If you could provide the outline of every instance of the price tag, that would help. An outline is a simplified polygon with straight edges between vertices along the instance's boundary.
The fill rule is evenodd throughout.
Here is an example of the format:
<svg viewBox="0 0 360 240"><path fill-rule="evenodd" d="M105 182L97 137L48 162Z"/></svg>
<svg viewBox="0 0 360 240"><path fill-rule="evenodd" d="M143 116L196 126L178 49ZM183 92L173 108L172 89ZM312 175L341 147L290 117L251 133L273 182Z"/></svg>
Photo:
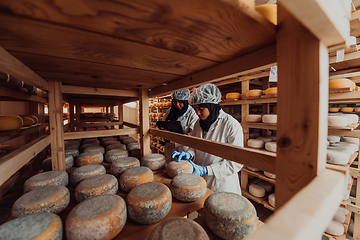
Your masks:
<svg viewBox="0 0 360 240"><path fill-rule="evenodd" d="M337 50L336 59L336 63L339 62L343 61L344 59L344 49L340 49L342 50Z"/></svg>
<svg viewBox="0 0 360 240"><path fill-rule="evenodd" d="M277 76L278 70L277 66L273 66L272 68L271 66L269 78L269 82L277 82Z"/></svg>

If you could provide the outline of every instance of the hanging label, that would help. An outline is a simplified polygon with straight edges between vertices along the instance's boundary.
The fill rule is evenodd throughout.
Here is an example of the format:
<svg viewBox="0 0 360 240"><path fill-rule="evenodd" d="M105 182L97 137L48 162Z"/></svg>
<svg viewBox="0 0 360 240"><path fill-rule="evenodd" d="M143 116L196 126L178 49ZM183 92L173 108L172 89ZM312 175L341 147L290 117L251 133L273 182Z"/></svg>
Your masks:
<svg viewBox="0 0 360 240"><path fill-rule="evenodd" d="M336 59L336 63L339 62L343 61L344 59L344 53L345 55L344 49L340 49L342 50L337 50Z"/></svg>
<svg viewBox="0 0 360 240"><path fill-rule="evenodd" d="M277 75L278 71L277 66L273 66L272 68L271 66L269 78L269 82L277 82L277 77L278 73Z"/></svg>

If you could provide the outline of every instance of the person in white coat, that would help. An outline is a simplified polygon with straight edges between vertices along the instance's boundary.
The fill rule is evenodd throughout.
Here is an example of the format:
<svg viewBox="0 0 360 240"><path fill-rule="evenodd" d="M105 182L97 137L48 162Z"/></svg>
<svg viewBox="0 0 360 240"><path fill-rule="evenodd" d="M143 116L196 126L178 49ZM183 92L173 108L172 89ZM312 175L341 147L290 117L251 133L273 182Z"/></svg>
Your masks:
<svg viewBox="0 0 360 240"><path fill-rule="evenodd" d="M195 125L191 135L197 137L243 147L243 132L240 123L230 115L224 112L218 103L221 101L221 92L214 84L205 84L196 89L191 96L189 102L195 110L199 118ZM215 192L232 192L241 195L241 191L238 173L244 165L231 161L191 148L186 151L180 152L175 151L172 155L173 158L177 157L178 161L183 160L187 160L193 165L194 169L193 173L201 176L206 180L208 188Z"/></svg>
<svg viewBox="0 0 360 240"><path fill-rule="evenodd" d="M193 130L195 123L198 119L198 117L194 109L189 105L188 100L190 96L190 92L189 89L184 89L172 93L172 108L168 109L164 116L162 120L165 121L179 121L182 127L183 133L187 134ZM167 164L172 160L171 156L173 151L185 151L188 147L172 142L166 142L165 149L164 153Z"/></svg>

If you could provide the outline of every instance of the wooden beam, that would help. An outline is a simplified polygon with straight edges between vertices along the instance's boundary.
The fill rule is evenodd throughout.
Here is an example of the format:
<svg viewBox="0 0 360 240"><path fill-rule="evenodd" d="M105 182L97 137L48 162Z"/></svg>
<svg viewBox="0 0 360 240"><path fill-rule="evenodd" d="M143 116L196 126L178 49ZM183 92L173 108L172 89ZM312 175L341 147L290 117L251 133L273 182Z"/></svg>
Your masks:
<svg viewBox="0 0 360 240"><path fill-rule="evenodd" d="M140 98L139 102L140 106L139 112L140 110L140 137L141 153L141 157L151 153L150 146L149 122L149 91L146 89L140 89L139 92Z"/></svg>
<svg viewBox="0 0 360 240"><path fill-rule="evenodd" d="M120 135L135 134L139 133L139 129L137 128L129 128L125 129L120 129L104 130L90 131L72 132L68 132L64 133L64 138L65 140L74 139L84 138L101 137L111 136Z"/></svg>
<svg viewBox="0 0 360 240"><path fill-rule="evenodd" d="M76 108L76 123L80 123L81 108L80 102L79 104L78 102L75 104Z"/></svg>
<svg viewBox="0 0 360 240"><path fill-rule="evenodd" d="M344 58L343 62L344 61L349 61L353 60L358 59L360 58L360 51L356 51L358 52L345 53ZM334 56L329 58L329 63L331 64L336 63L336 56Z"/></svg>
<svg viewBox="0 0 360 240"><path fill-rule="evenodd" d="M347 78L351 77L360 76L360 67L356 67L358 68L345 69L345 70L334 71L329 73L329 79Z"/></svg>
<svg viewBox="0 0 360 240"><path fill-rule="evenodd" d="M140 126L139 125L128 122L125 122L122 124L128 127L135 128L139 128Z"/></svg>
<svg viewBox="0 0 360 240"><path fill-rule="evenodd" d="M120 101L118 100L123 100L120 98L109 99L93 98L72 98L74 102L80 103L84 106L87 104L97 104L101 105L110 104L116 104Z"/></svg>
<svg viewBox="0 0 360 240"><path fill-rule="evenodd" d="M47 103L48 101L44 98L39 97L35 95L31 95L12 89L1 86L0 87L0 96L2 96L12 98L16 101L30 101L34 102Z"/></svg>
<svg viewBox="0 0 360 240"><path fill-rule="evenodd" d="M194 148L198 150L202 151L239 163L243 164L247 166L254 167L271 173L275 172L276 153L267 152L246 148L231 145L199 138L194 137L182 134L173 133L168 131L150 128L150 135L156 136L187 146Z"/></svg>
<svg viewBox="0 0 360 240"><path fill-rule="evenodd" d="M359 102L360 100L360 91L352 91L354 92L342 93L331 93L329 96L329 102L332 103L350 103Z"/></svg>
<svg viewBox="0 0 360 240"><path fill-rule="evenodd" d="M71 124L71 127L89 127L106 126L110 126L123 125L123 122L85 122L83 123L77 123Z"/></svg>
<svg viewBox="0 0 360 240"><path fill-rule="evenodd" d="M138 97L138 91L125 90L109 89L104 88L82 87L77 86L63 85L63 93L68 94L73 94L90 95L109 96L113 96L120 97L118 96L125 97Z"/></svg>
<svg viewBox="0 0 360 240"><path fill-rule="evenodd" d="M230 84L232 83L245 81L254 79L264 77L269 76L270 70L265 70L262 72L253 74L242 76L240 76L236 78L231 79L218 82L214 83L216 86L220 86Z"/></svg>
<svg viewBox="0 0 360 240"><path fill-rule="evenodd" d="M118 103L118 120L119 122L123 122L124 120L124 106L122 102L120 103ZM120 126L118 127L122 129L123 127L124 126Z"/></svg>
<svg viewBox="0 0 360 240"><path fill-rule="evenodd" d="M247 142L249 138L249 127L247 127L244 125L243 125L245 122L246 124L246 116L249 115L249 104L242 104L241 107L241 121L243 124L242 125L243 127L243 134L244 146L247 146ZM246 92L249 91L249 85L250 81L245 81L241 83L241 90L242 96L245 96Z"/></svg>
<svg viewBox="0 0 360 240"><path fill-rule="evenodd" d="M74 131L75 131L73 124L75 123L74 112L74 104L71 100L71 102L69 102L69 106L70 120L70 125L72 133Z"/></svg>
<svg viewBox="0 0 360 240"><path fill-rule="evenodd" d="M341 130L333 129L329 128L328 133L330 135L344 136L353 137L359 138L360 134L360 130L359 129L351 131L345 130Z"/></svg>
<svg viewBox="0 0 360 240"><path fill-rule="evenodd" d="M139 98L134 98L136 97L132 98L127 98L122 101L124 105L125 104L130 102L134 102L139 101Z"/></svg>

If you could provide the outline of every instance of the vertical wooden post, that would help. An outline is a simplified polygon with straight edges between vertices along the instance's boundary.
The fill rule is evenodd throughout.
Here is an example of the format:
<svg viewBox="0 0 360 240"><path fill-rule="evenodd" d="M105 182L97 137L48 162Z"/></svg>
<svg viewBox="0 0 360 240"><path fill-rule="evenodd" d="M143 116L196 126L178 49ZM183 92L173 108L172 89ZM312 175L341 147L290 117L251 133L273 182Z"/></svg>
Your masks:
<svg viewBox="0 0 360 240"><path fill-rule="evenodd" d="M360 240L360 214L356 212L354 212L354 221L353 240ZM356 195L355 204L356 206L360 206L360 178L357 178L356 181L357 181L356 188ZM360 169L360 162L358 159L358 169ZM359 149L359 153L360 155L360 151ZM358 156L360 156L359 154ZM358 158L359 160L359 157Z"/></svg>
<svg viewBox="0 0 360 240"><path fill-rule="evenodd" d="M76 104L76 123L80 123L80 117L81 111L81 107L80 103L76 103L75 106Z"/></svg>
<svg viewBox="0 0 360 240"><path fill-rule="evenodd" d="M124 120L124 110L123 103L119 103L118 106L118 116L119 114L118 118L119 122L123 122ZM123 125L119 125L119 129L123 129Z"/></svg>
<svg viewBox="0 0 360 240"><path fill-rule="evenodd" d="M241 190L243 191L247 190L248 180L248 174L244 172L241 172L240 180ZM249 115L249 104L242 104L241 107L241 121L242 123L246 122L246 116ZM248 90L249 92L249 82L251 81L245 81L241 82L241 88L242 96L245 96L245 94ZM247 127L243 127L243 134L244 146L248 145L247 144L247 140L249 139L249 128Z"/></svg>
<svg viewBox="0 0 360 240"><path fill-rule="evenodd" d="M268 103L264 103L262 106L262 114L268 114L270 110L270 104ZM265 90L270 87L269 79L267 78L262 81L263 83L263 90ZM269 132L269 130L265 129L262 130L262 135L265 136L267 136Z"/></svg>
<svg viewBox="0 0 360 240"><path fill-rule="evenodd" d="M50 130L51 146L52 168L54 170L59 170L64 171L66 170L65 165L65 157L64 142L63 119L62 91L62 86L61 82L51 82L51 80L48 84L49 92L49 110Z"/></svg>
<svg viewBox="0 0 360 240"><path fill-rule="evenodd" d="M70 126L71 132L75 131L75 128L71 125L74 124L75 121L74 116L74 103L71 101L69 101L69 106L70 122Z"/></svg>
<svg viewBox="0 0 360 240"><path fill-rule="evenodd" d="M139 102L140 106L139 112L140 110L140 137L141 153L141 157L146 156L144 155L150 154L151 150L150 149L150 144L149 123L149 93L147 89L140 89L140 98Z"/></svg>
<svg viewBox="0 0 360 240"><path fill-rule="evenodd" d="M278 97L277 142L276 181L276 208L283 206L289 199L305 186L316 176L325 169L326 159L327 121L328 91L328 54L327 47L323 44L310 32L295 19L284 9L280 3L278 7L277 59L278 67Z"/></svg>

